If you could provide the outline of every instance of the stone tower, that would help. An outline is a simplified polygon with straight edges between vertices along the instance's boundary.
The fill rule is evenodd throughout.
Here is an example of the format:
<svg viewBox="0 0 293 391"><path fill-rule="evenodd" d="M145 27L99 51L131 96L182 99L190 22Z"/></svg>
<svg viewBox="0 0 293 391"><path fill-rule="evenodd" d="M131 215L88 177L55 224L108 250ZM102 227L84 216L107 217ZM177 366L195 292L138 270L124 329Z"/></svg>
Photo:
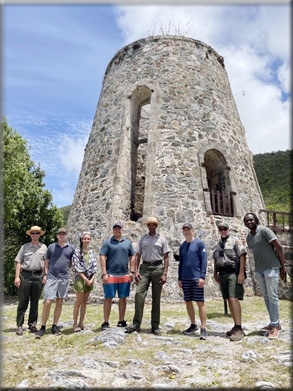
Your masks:
<svg viewBox="0 0 293 391"><path fill-rule="evenodd" d="M164 289L166 293L177 292L177 264L173 257L183 239L181 229L184 222L192 222L198 237L205 241L209 255L217 237L216 220L225 217L229 222L235 234L243 238L246 232L242 219L247 211L257 212L265 207L254 169L252 155L248 147L243 128L231 90L223 59L213 48L197 40L179 36L152 36L127 45L117 52L107 67L97 108L88 142L67 226L70 239L76 244L77 234L86 229L92 232L92 242L98 254L102 242L112 234L113 221L121 221L124 226L124 236L130 239L135 247L138 238L147 231L142 224L149 216L155 216L163 223L159 230L167 239L171 246L169 279ZM206 294L220 294L210 273L206 281ZM209 271L212 272L212 260L209 256Z"/></svg>

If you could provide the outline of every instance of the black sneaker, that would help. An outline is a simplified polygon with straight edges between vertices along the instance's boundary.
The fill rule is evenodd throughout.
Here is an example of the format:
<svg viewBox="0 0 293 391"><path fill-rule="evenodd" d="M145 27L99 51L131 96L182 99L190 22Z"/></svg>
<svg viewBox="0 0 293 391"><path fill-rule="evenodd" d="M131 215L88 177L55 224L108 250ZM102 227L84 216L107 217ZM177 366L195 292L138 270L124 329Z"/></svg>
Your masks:
<svg viewBox="0 0 293 391"><path fill-rule="evenodd" d="M200 340L206 340L207 338L207 333L206 328L201 328L200 331Z"/></svg>
<svg viewBox="0 0 293 391"><path fill-rule="evenodd" d="M183 334L187 335L194 334L196 330L197 332L198 328L197 324L194 325L191 325L189 328L184 331L183 330Z"/></svg>
<svg viewBox="0 0 293 391"><path fill-rule="evenodd" d="M101 326L101 330L103 331L109 328L109 323L108 322L104 322Z"/></svg>
<svg viewBox="0 0 293 391"><path fill-rule="evenodd" d="M53 325L51 329L52 334L57 335L61 335L60 329L59 329L57 325Z"/></svg>
<svg viewBox="0 0 293 391"><path fill-rule="evenodd" d="M38 332L35 333L35 338L38 339L39 339L44 336L45 332L45 331L46 330L41 328Z"/></svg>
<svg viewBox="0 0 293 391"><path fill-rule="evenodd" d="M118 327L126 327L127 326L127 322L124 320L120 321L118 321L117 326Z"/></svg>

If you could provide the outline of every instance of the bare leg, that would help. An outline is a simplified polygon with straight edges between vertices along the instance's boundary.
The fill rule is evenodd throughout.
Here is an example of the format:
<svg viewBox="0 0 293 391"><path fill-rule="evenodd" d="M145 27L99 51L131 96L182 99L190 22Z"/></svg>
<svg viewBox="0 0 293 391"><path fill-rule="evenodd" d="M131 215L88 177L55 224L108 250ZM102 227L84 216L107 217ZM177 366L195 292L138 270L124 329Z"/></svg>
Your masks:
<svg viewBox="0 0 293 391"><path fill-rule="evenodd" d="M84 320L85 315L86 311L87 302L90 292L87 292L82 294L83 295L80 310L80 318L79 325L83 326Z"/></svg>
<svg viewBox="0 0 293 391"><path fill-rule="evenodd" d="M78 323L78 316L80 307L82 303L83 295L85 293L81 292L76 292L76 300L74 305L73 314L73 326L76 326Z"/></svg>
<svg viewBox="0 0 293 391"><path fill-rule="evenodd" d="M112 302L112 298L107 298L106 300L105 298L104 305L104 322L109 322L109 319L111 310Z"/></svg>
<svg viewBox="0 0 293 391"><path fill-rule="evenodd" d="M58 324L62 309L63 299L64 298L56 298L55 310L54 313L53 320L53 324Z"/></svg>
<svg viewBox="0 0 293 391"><path fill-rule="evenodd" d="M126 298L119 298L119 321L123 321L124 319L125 314L126 310Z"/></svg>
<svg viewBox="0 0 293 391"><path fill-rule="evenodd" d="M42 326L46 326L47 321L50 313L51 306L53 302L53 300L46 300L44 303L42 314Z"/></svg>
<svg viewBox="0 0 293 391"><path fill-rule="evenodd" d="M229 298L228 301L229 307L233 318L236 325L241 325L241 307L238 299L236 298Z"/></svg>
<svg viewBox="0 0 293 391"><path fill-rule="evenodd" d="M195 324L195 312L194 308L193 303L192 301L186 301L186 306L187 312L189 316L191 323L191 324Z"/></svg>
<svg viewBox="0 0 293 391"><path fill-rule="evenodd" d="M204 302L197 302L197 304L199 311L199 315L201 323L201 328L205 328L206 326L206 308L204 304Z"/></svg>

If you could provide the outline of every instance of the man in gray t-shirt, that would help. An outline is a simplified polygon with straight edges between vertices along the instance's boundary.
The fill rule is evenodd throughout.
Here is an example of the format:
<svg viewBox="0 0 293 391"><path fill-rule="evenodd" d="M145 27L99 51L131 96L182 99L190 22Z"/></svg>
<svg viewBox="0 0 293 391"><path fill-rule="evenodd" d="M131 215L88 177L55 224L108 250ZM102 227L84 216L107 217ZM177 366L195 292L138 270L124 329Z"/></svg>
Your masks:
<svg viewBox="0 0 293 391"><path fill-rule="evenodd" d="M279 315L279 303L278 292L279 276L285 274L285 261L282 248L275 234L267 227L259 225L259 218L253 213L247 213L244 217L244 223L250 231L247 236L246 240L249 248L252 250L255 263L255 276L259 284L270 318L270 324L262 329L262 331L266 332L269 339L273 339L278 338L279 332L281 329Z"/></svg>
<svg viewBox="0 0 293 391"><path fill-rule="evenodd" d="M75 250L73 246L66 241L67 237L67 233L64 228L60 228L57 232L57 236L58 242L49 245L46 255L45 264L45 270L44 305L42 315L42 328L35 334L36 338L41 338L45 333L46 324L49 316L52 303L56 301L55 309L53 318L52 333L56 335L62 334L57 326L61 314L63 301L67 296L70 280L69 270L72 265L72 257Z"/></svg>

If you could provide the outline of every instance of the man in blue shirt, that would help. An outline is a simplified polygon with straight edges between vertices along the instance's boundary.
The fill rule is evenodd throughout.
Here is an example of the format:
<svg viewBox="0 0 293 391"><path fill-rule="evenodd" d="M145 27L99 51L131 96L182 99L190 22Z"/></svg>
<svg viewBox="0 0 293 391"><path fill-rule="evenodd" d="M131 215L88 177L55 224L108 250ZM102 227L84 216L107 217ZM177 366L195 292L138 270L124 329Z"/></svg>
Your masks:
<svg viewBox="0 0 293 391"><path fill-rule="evenodd" d="M120 327L126 327L127 325L124 318L126 310L126 299L130 293L130 283L132 282L135 268L135 253L131 243L129 240L122 237L122 224L117 222L113 226L113 235L110 239L106 240L102 246L100 253L100 261L102 272L103 285L105 297L104 306L104 321L101 327L102 330L109 328L109 320L113 298L118 290L119 304L119 320L117 326ZM130 261L130 274L128 267Z"/></svg>
<svg viewBox="0 0 293 391"><path fill-rule="evenodd" d="M201 323L200 339L204 340L207 338L206 325L206 309L204 303L204 287L207 264L207 252L204 243L200 240L194 237L194 231L192 225L188 223L183 225L183 234L186 240L180 245L179 259L178 282L179 287L183 290L184 296L184 300L186 304L186 308L192 325L186 330L183 333L187 335L194 334L198 327L195 321L195 312L193 304L193 301L196 301L199 311L199 315Z"/></svg>

